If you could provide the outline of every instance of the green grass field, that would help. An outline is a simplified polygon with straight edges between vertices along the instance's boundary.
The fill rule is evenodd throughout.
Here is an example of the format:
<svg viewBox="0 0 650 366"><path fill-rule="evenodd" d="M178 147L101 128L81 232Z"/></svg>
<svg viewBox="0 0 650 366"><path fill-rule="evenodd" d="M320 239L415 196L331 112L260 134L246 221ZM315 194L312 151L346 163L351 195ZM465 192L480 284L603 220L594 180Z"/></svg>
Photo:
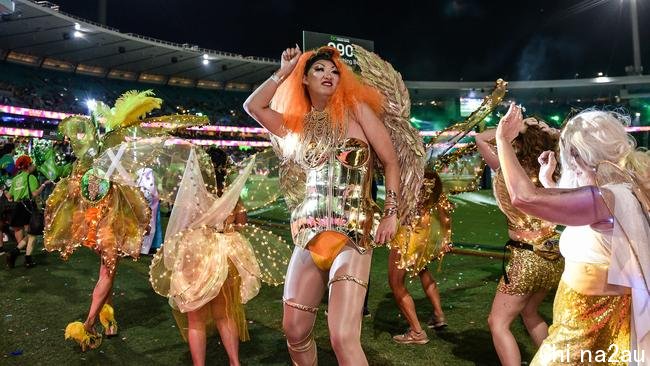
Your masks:
<svg viewBox="0 0 650 366"><path fill-rule="evenodd" d="M37 267L25 270L20 257L16 269L0 269L0 365L191 365L189 349L180 337L166 300L152 292L148 280L149 257L143 257L139 261L123 260L120 264L114 290L114 301L120 332L118 337L105 340L99 349L82 353L77 345L63 339L64 329L68 322L85 318L92 289L97 278L98 260L94 253L82 247L66 262L61 261L55 253L40 252L36 255ZM454 242L495 256L474 256L451 254L444 258L440 272L436 272L439 263L429 265L438 281L449 326L444 332L428 331L431 342L425 345L398 345L392 342L391 336L404 331L407 325L400 315L391 294L387 281L387 250L382 248L375 250L371 275L369 304L372 316L363 320L362 343L371 365L498 365L486 321L501 268L500 252L506 236L504 218L495 206L490 192L464 194L453 199L457 206L453 216ZM240 358L244 365L289 365L289 360L281 327L281 287L264 287L258 296L245 306L252 340L241 345ZM315 333L318 346L320 365L337 365L328 340L326 318L321 310L317 321ZM420 319L424 324L431 313L431 309L418 283L414 280L409 286L416 303ZM225 354L216 335L208 341L207 365L227 365ZM512 328L520 344L523 360L532 359L534 349L521 323L517 321ZM283 209L258 211L254 218L260 220L270 219L279 223ZM550 320L552 296L548 296L542 307L542 314Z"/></svg>

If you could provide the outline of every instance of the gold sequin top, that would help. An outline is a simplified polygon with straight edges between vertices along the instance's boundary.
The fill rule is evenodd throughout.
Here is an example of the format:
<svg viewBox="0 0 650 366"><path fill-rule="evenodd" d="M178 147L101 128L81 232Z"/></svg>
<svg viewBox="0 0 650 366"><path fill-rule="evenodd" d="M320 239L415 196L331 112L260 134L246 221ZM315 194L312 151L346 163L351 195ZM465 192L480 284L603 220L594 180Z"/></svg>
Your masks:
<svg viewBox="0 0 650 366"><path fill-rule="evenodd" d="M373 162L371 149L367 143L355 138L346 138L340 147L331 150L324 159L320 159L316 165L310 166L301 165L306 174L306 187L304 199L291 213L291 228L294 244L304 248L318 234L325 231L334 231L344 234L356 245L358 250L362 252L372 246L373 236L380 219L379 209L371 197L372 173Z"/></svg>
<svg viewBox="0 0 650 366"><path fill-rule="evenodd" d="M507 219L509 229L518 232L537 232L542 231L546 233L554 231L555 225L551 223L526 214L512 206L510 196L507 190L501 169L497 169L493 181L493 189L495 198L499 207L506 217Z"/></svg>

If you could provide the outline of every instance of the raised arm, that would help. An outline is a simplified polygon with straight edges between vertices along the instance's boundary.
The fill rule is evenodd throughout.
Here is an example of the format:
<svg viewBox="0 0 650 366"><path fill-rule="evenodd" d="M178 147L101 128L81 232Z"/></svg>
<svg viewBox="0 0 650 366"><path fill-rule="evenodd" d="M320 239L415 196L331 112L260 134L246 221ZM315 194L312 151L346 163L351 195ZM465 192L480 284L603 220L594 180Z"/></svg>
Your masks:
<svg viewBox="0 0 650 366"><path fill-rule="evenodd" d="M538 188L532 183L519 163L511 143L520 131L523 120L520 108L511 103L509 111L500 121L496 134L498 155L501 169L513 205L517 208L526 213L551 222L572 226L592 225L609 220L611 216L604 199L597 187L593 186L587 186L575 189L556 189ZM603 194L610 195L609 191L603 190Z"/></svg>
<svg viewBox="0 0 650 366"><path fill-rule="evenodd" d="M282 53L281 60L281 68L257 88L247 99L243 105L244 110L259 123L273 134L282 137L287 133L283 126L283 118L282 114L275 111L270 108L271 101L277 89L281 83L294 69L301 54L299 47L289 48Z"/></svg>
<svg viewBox="0 0 650 366"><path fill-rule="evenodd" d="M486 163L491 169L495 170L499 168L499 161L495 145L489 142L495 139L496 129L489 129L480 133L475 136L475 140L478 151Z"/></svg>
<svg viewBox="0 0 650 366"><path fill-rule="evenodd" d="M384 166L386 192L393 191L397 197L395 203L399 206L400 188L400 173L397 156L390 136L383 124L368 105L361 103L356 106L355 116L371 146ZM375 241L380 244L390 241L394 237L397 227L397 214L396 213L389 215L384 215L377 230ZM384 205L384 213L387 213L388 205Z"/></svg>

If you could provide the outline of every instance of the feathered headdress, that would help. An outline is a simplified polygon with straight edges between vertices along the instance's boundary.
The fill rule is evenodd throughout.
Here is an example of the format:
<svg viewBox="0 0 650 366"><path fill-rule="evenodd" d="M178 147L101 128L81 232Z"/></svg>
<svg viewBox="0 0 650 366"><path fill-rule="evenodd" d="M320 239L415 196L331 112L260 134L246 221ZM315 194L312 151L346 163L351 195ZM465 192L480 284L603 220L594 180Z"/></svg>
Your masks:
<svg viewBox="0 0 650 366"><path fill-rule="evenodd" d="M153 97L154 94L152 90L147 90L140 92L136 90L132 90L124 93L117 99L113 108L109 108L106 104L99 102L95 112L97 116L104 119L104 125L107 131L110 131L119 128L129 127L137 122L148 113L155 109L159 109L162 103L162 99Z"/></svg>

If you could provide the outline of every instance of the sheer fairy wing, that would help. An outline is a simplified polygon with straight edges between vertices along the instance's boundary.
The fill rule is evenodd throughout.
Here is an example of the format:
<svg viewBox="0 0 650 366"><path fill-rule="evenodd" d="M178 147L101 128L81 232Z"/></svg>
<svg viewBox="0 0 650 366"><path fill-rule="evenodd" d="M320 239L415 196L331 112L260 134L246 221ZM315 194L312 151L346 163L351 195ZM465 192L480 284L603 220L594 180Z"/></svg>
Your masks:
<svg viewBox="0 0 650 366"><path fill-rule="evenodd" d="M230 172L227 180L230 182L240 174L241 169L254 159L254 165L249 177L241 193L241 197L244 205L248 212L264 208L276 202L286 191L281 187L280 170L280 160L271 148L269 148L245 159L234 167Z"/></svg>
<svg viewBox="0 0 650 366"><path fill-rule="evenodd" d="M474 191L479 189L479 183L485 168L485 163L478 152L475 144L471 143L460 148L453 150L445 155L438 158L435 165L435 170L440 176L445 192L449 194L455 194Z"/></svg>
<svg viewBox="0 0 650 366"><path fill-rule="evenodd" d="M360 74L364 81L381 92L386 99L382 121L389 132L398 157L400 169L400 196L399 217L401 222L408 222L414 213L418 193L422 184L424 174L425 152L421 137L416 129L410 123L410 97L400 74L387 62L374 53L368 51L359 46L355 45L355 56L360 70Z"/></svg>
<svg viewBox="0 0 650 366"><path fill-rule="evenodd" d="M95 170L102 178L130 186L137 186L137 179L139 172L149 167L153 171L160 200L168 202L173 202L191 152L195 150L196 157L204 183L211 192L216 192L216 180L214 170L209 158L205 152L189 142L185 140L163 136L124 142L118 145L106 149L93 163Z"/></svg>
<svg viewBox="0 0 650 366"><path fill-rule="evenodd" d="M237 178L220 197L206 189L201 172L201 166L196 153L199 149L192 149L183 170L182 176L178 183L179 187L174 202L174 207L167 226L165 237L170 238L185 231L199 228L203 226L214 228L218 230L222 229L223 223L233 210L254 164L254 160L250 162ZM164 246L165 256L165 266L170 269L173 264L175 249L166 242Z"/></svg>
<svg viewBox="0 0 650 366"><path fill-rule="evenodd" d="M247 224L238 231L247 238L257 260L259 268L259 274L257 275L261 281L273 286L283 284L286 271L292 252L292 246L287 243L284 239L272 231L266 230L251 224Z"/></svg>
<svg viewBox="0 0 650 366"><path fill-rule="evenodd" d="M96 126L90 118L81 116L72 116L66 118L59 123L58 129L60 133L68 138L74 153L77 158L84 161L90 159L94 156L99 153L99 144Z"/></svg>
<svg viewBox="0 0 650 366"><path fill-rule="evenodd" d="M202 126L209 123L209 119L204 116L182 115L166 115L138 120L124 127L119 127L106 133L102 139L102 146L104 149L113 147L127 141L157 137L169 137L174 132L189 128Z"/></svg>

